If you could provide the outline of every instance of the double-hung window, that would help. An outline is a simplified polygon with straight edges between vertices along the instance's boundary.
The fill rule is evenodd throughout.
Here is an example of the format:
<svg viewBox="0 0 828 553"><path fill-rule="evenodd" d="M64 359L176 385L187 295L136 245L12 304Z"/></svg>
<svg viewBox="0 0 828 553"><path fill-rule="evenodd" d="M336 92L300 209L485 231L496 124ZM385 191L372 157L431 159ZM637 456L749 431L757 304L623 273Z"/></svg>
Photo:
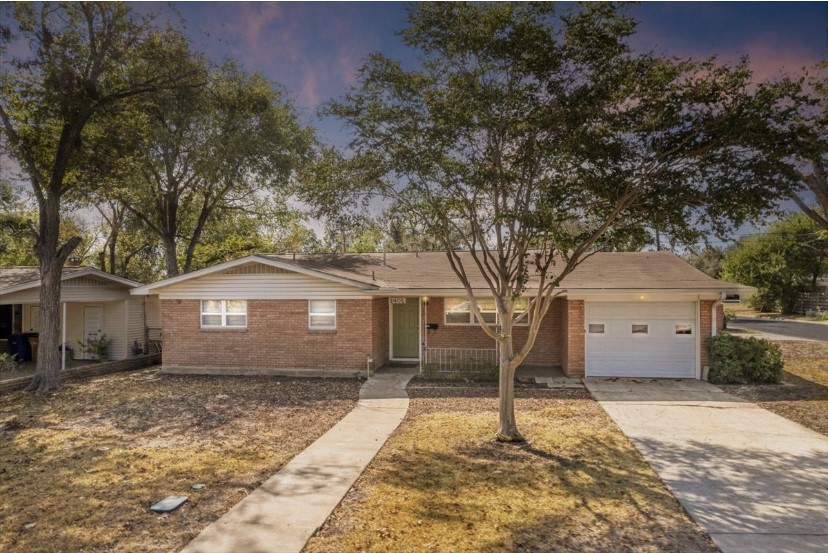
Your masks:
<svg viewBox="0 0 828 553"><path fill-rule="evenodd" d="M314 329L331 330L336 328L336 300L309 300L309 328Z"/></svg>
<svg viewBox="0 0 828 553"><path fill-rule="evenodd" d="M201 328L247 328L247 304L246 300L201 300Z"/></svg>

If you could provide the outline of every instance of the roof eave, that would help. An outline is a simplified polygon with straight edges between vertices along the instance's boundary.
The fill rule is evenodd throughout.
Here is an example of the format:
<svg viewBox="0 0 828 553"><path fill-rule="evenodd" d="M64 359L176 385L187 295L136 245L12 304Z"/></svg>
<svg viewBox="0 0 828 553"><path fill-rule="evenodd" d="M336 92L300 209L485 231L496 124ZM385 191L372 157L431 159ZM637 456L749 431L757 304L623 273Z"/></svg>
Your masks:
<svg viewBox="0 0 828 553"><path fill-rule="evenodd" d="M130 293L134 295L151 295L159 289L192 279L199 278L248 263L255 262L331 281L368 290L377 288L365 283L316 270L310 269L294 264L277 260L259 255L253 254L196 271L162 280L132 289Z"/></svg>

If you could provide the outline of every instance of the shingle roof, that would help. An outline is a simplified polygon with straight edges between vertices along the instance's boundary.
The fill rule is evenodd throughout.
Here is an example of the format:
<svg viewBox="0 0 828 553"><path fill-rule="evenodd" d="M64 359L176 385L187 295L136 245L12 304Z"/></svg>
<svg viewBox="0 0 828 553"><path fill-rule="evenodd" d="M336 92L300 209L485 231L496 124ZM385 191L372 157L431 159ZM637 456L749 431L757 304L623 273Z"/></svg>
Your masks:
<svg viewBox="0 0 828 553"><path fill-rule="evenodd" d="M421 252L417 253L387 253L383 264L383 253L290 255L259 254L258 256L374 286L399 290L434 289L463 289L444 252ZM641 252L621 253L599 252L587 258L562 282L561 287L573 290L649 289L678 290L719 290L739 287L740 286L715 279L696 269L670 252ZM461 252L460 256L473 288L486 288L485 282L468 252Z"/></svg>
<svg viewBox="0 0 828 553"><path fill-rule="evenodd" d="M0 290L9 287L15 286L29 282L35 282L40 280L39 266L14 266L12 267L0 267ZM63 268L63 275L87 269L87 267L75 266Z"/></svg>

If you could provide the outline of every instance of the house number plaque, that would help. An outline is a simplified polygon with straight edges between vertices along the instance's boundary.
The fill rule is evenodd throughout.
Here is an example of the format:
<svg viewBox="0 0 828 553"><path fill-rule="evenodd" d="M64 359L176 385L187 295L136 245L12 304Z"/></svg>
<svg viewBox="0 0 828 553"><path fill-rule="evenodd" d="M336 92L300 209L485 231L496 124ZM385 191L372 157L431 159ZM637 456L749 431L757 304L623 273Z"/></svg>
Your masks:
<svg viewBox="0 0 828 553"><path fill-rule="evenodd" d="M391 304L406 304L406 299L408 298L402 297L397 297L399 298L392 297L390 300Z"/></svg>

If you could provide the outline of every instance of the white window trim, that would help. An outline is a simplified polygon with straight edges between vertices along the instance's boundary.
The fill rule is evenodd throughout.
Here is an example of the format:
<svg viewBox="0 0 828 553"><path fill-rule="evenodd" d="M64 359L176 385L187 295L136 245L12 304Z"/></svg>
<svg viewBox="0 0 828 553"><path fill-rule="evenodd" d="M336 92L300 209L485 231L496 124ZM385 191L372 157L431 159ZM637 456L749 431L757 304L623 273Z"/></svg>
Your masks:
<svg viewBox="0 0 828 553"><path fill-rule="evenodd" d="M206 300L200 300L200 328L205 329L246 329L248 326L248 319L247 300L224 300L208 299ZM227 305L228 301L244 301L245 308L244 317L244 326L234 325L227 325ZM221 325L206 325L203 323L205 315L219 315L219 313L208 313L203 311L203 304L207 301L216 301L220 302L221 308ZM242 313L230 313L231 316L237 316L242 315Z"/></svg>
<svg viewBox="0 0 828 553"><path fill-rule="evenodd" d="M448 312L445 307L445 299L462 299L466 302L466 298L456 297L447 297L443 298L444 303L442 309L444 317L443 318L444 325L457 327L474 326L479 326L479 323L475 319L473 311L469 307L468 313L469 322L462 323L448 322L447 319ZM520 322L515 322L513 326L520 327L528 327L530 324L530 316L526 315L525 317L522 317ZM486 313L495 313L496 317L495 325L499 325L499 314L495 311ZM456 311L455 313L464 313L461 311ZM519 311L514 314L518 315Z"/></svg>
<svg viewBox="0 0 828 553"><path fill-rule="evenodd" d="M600 321L588 321L586 327L586 333L591 336L605 336L607 333L607 326L606 322ZM603 325L603 332L596 332L594 333L589 331L590 325Z"/></svg>
<svg viewBox="0 0 828 553"><path fill-rule="evenodd" d="M693 337L696 333L696 327L695 323L688 321L677 321L673 323L673 336L680 337L683 339L688 339ZM687 333L681 334L676 332L676 325L686 325L690 326L691 331L688 335Z"/></svg>
<svg viewBox="0 0 828 553"><path fill-rule="evenodd" d="M648 322L643 322L629 321L629 332L631 336L637 337L650 336L649 328L652 324ZM633 326L647 326L647 333L637 333L633 332Z"/></svg>
<svg viewBox="0 0 828 553"><path fill-rule="evenodd" d="M337 326L337 299L331 300L308 300L308 330L336 330ZM333 313L316 313L312 311L311 306L314 301L334 301L334 309ZM334 320L333 325L326 325L322 326L318 325L313 325L311 322L311 315L322 316L333 316Z"/></svg>

